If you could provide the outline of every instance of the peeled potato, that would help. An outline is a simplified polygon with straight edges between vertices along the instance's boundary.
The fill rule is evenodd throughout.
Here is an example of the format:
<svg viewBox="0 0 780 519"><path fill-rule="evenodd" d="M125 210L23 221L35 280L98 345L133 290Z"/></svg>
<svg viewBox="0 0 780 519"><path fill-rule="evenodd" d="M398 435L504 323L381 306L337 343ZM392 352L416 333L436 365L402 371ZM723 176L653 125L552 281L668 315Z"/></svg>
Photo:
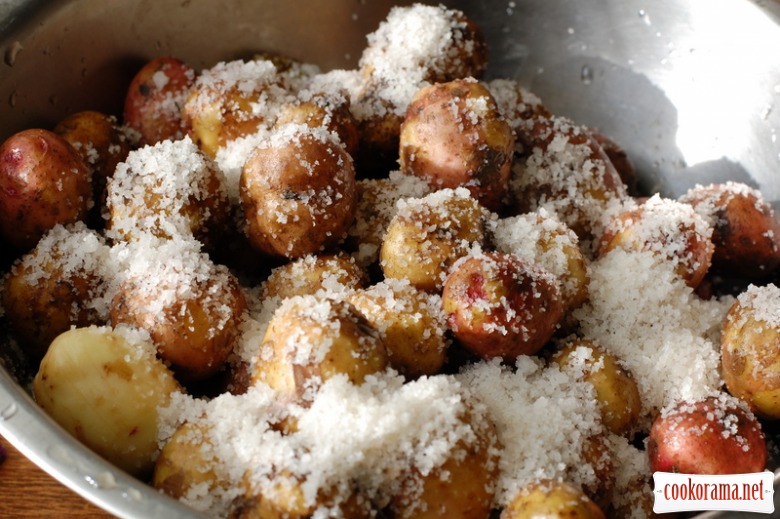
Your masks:
<svg viewBox="0 0 780 519"><path fill-rule="evenodd" d="M90 327L72 329L58 336L52 343L33 382L33 393L40 406L56 421L79 440L120 468L135 476L143 476L151 472L158 446L157 439L159 409L167 405L172 394L181 389L172 374L155 355L155 348L145 336L126 328Z"/></svg>

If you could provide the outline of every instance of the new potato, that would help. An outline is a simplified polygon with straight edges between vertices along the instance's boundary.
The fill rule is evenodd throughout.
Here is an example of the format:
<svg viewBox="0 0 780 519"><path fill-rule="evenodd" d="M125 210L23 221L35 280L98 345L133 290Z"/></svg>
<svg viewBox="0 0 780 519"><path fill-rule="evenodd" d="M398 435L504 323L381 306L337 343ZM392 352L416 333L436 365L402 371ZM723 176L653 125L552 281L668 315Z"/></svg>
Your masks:
<svg viewBox="0 0 780 519"><path fill-rule="evenodd" d="M57 337L52 343L33 382L33 394L39 405L56 421L75 437L114 464L133 475L146 476L151 472L158 448L157 439L159 409L168 404L172 394L181 389L173 375L155 355L154 348L148 340L137 334L105 327L74 328Z"/></svg>

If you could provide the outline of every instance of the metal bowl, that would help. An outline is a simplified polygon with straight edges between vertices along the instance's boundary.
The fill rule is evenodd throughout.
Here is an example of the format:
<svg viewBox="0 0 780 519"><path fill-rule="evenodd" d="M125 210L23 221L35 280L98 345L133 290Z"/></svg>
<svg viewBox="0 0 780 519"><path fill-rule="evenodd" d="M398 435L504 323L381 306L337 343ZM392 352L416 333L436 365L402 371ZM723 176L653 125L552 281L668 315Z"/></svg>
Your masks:
<svg viewBox="0 0 780 519"><path fill-rule="evenodd" d="M780 204L780 22L780 3L774 0L494 0L452 1L443 3L463 10L483 28L491 50L490 77L513 77L542 98L552 111L599 129L623 146L637 167L641 189L676 196L697 183L737 180L759 188L776 207ZM328 68L354 68L369 32L373 30L397 1L333 0L327 2L254 0L166 0L129 2L124 0L0 0L0 49L4 58L0 78L0 139L26 127L50 127L67 113L88 108L120 114L124 91L135 71L147 60L161 54L177 55L197 68L263 51L275 51ZM7 360L0 369L0 434L63 484L115 515L128 518L198 516L194 512L106 463L63 431L38 408Z"/></svg>

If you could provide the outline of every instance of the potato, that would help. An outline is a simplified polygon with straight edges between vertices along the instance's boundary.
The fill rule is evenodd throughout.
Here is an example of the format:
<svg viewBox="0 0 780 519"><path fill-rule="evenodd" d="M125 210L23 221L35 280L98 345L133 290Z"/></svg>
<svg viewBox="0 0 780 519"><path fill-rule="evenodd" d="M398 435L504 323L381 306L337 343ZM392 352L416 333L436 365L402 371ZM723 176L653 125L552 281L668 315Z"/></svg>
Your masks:
<svg viewBox="0 0 780 519"><path fill-rule="evenodd" d="M39 129L29 129L14 134L0 145L0 234L12 247L24 251L31 249L46 231L58 224L68 224L83 220L93 203L92 192L91 172L78 153L60 136L50 131Z"/></svg>
<svg viewBox="0 0 780 519"><path fill-rule="evenodd" d="M727 182L722 184L698 185L691 189L681 197L680 201L692 205L696 211L700 215L713 226L712 240L714 247L712 266L714 271L727 275L738 276L748 279L757 279L770 273L780 266L780 226L772 207L763 197L760 192L744 184L733 182Z"/></svg>
<svg viewBox="0 0 780 519"><path fill-rule="evenodd" d="M39 405L55 420L75 437L114 464L133 475L144 478L151 472L158 449L157 438L159 408L167 405L173 393L179 391L180 387L171 373L155 355L154 347L144 335L125 328L90 327L72 329L57 337L51 345L33 382L33 394Z"/></svg>
<svg viewBox="0 0 780 519"><path fill-rule="evenodd" d="M361 139L358 161L358 170L370 176L392 169L398 157L400 128L408 105L415 93L427 83L445 82L467 77L481 77L487 66L487 51L483 36L476 25L461 12L441 6L417 5L393 8L377 30L367 36L368 44L362 54L359 62L362 85L353 101L352 109L358 122Z"/></svg>
<svg viewBox="0 0 780 519"><path fill-rule="evenodd" d="M601 510L605 510L613 500L616 482L616 464L623 460L616 459L606 434L598 433L585 438L582 443L582 461L593 469L595 474L595 481L583 484L582 490ZM580 467L569 467L568 471L573 477L577 477L577 471Z"/></svg>
<svg viewBox="0 0 780 519"><path fill-rule="evenodd" d="M581 378L593 386L604 426L613 433L630 437L635 431L641 410L641 398L637 384L631 373L619 363L619 359L593 342L585 339L574 339L565 342L553 354L552 359L562 370L580 374Z"/></svg>
<svg viewBox="0 0 780 519"><path fill-rule="evenodd" d="M202 492L204 485L210 493L228 486L228 482L221 479L215 471L216 458L213 449L213 442L217 440L210 436L210 431L207 426L200 422L196 423L184 422L174 433L163 446L155 463L152 484L155 488L177 499L185 498L192 489Z"/></svg>
<svg viewBox="0 0 780 519"><path fill-rule="evenodd" d="M246 308L246 301L237 279L224 267L213 264L207 256L197 250L197 244L168 241L158 242L150 241L129 245L125 253L132 258L111 302L110 320L113 325L124 324L141 328L148 332L162 359L171 364L178 377L185 382L199 381L210 377L222 369L232 352L239 335L239 326Z"/></svg>
<svg viewBox="0 0 780 519"><path fill-rule="evenodd" d="M214 247L230 221L230 205L223 175L214 162L200 152L190 139L186 137L178 141L165 141L133 151L128 156L126 162L120 164L109 181L107 190L108 226L112 237L121 240L137 239L142 233L150 233L160 238L168 238L193 236L210 248Z"/></svg>
<svg viewBox="0 0 780 519"><path fill-rule="evenodd" d="M364 499L356 492L345 497L343 491L339 492L335 489L320 489L313 504L307 504L301 478L286 473L277 475L271 482L269 489L249 489L244 497L238 500L231 511L229 519L309 519L316 513L320 514L326 509L331 516L346 519L361 519L373 517L370 502Z"/></svg>
<svg viewBox="0 0 780 519"><path fill-rule="evenodd" d="M486 85L496 102L500 114L508 123L515 135L515 152L518 157L528 157L533 146L533 140L530 134L537 119L549 119L552 115L540 98L520 85L516 80L500 78L487 81Z"/></svg>
<svg viewBox="0 0 780 519"><path fill-rule="evenodd" d="M349 101L342 96L329 96L322 94L306 96L307 100L283 106L273 126L280 127L289 123L304 124L313 128L323 127L337 135L340 142L351 157L357 157L360 137L358 131L358 124L349 109Z"/></svg>
<svg viewBox="0 0 780 519"><path fill-rule="evenodd" d="M629 195L634 196L638 195L637 178L635 167L625 151L617 142L596 130L591 128L592 134L596 142L600 145L614 167L623 183L626 187Z"/></svg>
<svg viewBox="0 0 780 519"><path fill-rule="evenodd" d="M403 198L411 197L420 198L430 193L430 188L424 180L408 176L396 171L390 173L389 178L373 179L361 179L356 182L356 196L357 200L355 221L348 231L348 237L344 245L345 250L353 251L353 256L361 265L366 266L374 264L379 258L379 252L385 235L392 219L396 212L396 202Z"/></svg>
<svg viewBox="0 0 780 519"><path fill-rule="evenodd" d="M125 160L131 148L131 143L125 132L120 129L117 123L116 118L96 111L83 111L72 114L61 120L55 127L53 131L64 138L80 155L92 172L93 196L95 203L95 220L102 217L106 201L106 187L108 178L112 176L118 164Z"/></svg>
<svg viewBox="0 0 780 519"><path fill-rule="evenodd" d="M387 352L378 332L348 303L310 295L293 297L283 301L273 314L259 349L259 358L252 377L253 383L263 382L278 392L280 401L287 403L293 402L304 404L312 399L319 384L337 375L345 375L353 384L361 384L368 375L385 370L388 364Z"/></svg>
<svg viewBox="0 0 780 519"><path fill-rule="evenodd" d="M563 117L554 116L549 118L536 118L531 128L527 133L527 157L515 163L510 181L510 186L513 214L521 214L535 211L541 207L556 215L577 234L586 250L591 253L592 241L602 234L605 223L605 216L627 199L626 189L613 165L588 128L582 127Z"/></svg>
<svg viewBox="0 0 780 519"><path fill-rule="evenodd" d="M104 268L108 260L108 248L101 237L81 223L67 228L58 225L46 233L32 251L18 260L4 278L1 292L2 305L12 334L31 364L35 365L43 356L53 340L72 326L84 327L93 324L105 324L108 317L105 307L106 292Z"/></svg>
<svg viewBox="0 0 780 519"><path fill-rule="evenodd" d="M510 171L514 149L514 132L499 114L495 101L486 87L472 78L426 86L417 93L409 105L400 133L400 168L404 173L425 178L433 188L447 188L466 187L477 200L490 210L497 211L503 206L507 195Z"/></svg>
<svg viewBox="0 0 780 519"><path fill-rule="evenodd" d="M127 126L139 133L139 145L153 145L164 140L178 140L187 134L188 128L182 116L182 108L191 88L195 81L195 70L178 58L167 56L161 56L148 61L136 74L129 85L124 104L124 121Z"/></svg>
<svg viewBox="0 0 780 519"><path fill-rule="evenodd" d="M341 293L362 288L366 282L366 274L363 270L349 255L341 253L336 254L308 255L273 269L270 276L262 283L261 298L275 297L281 299L301 295L313 295L320 292Z"/></svg>
<svg viewBox="0 0 780 519"><path fill-rule="evenodd" d="M301 125L289 124L277 129L268 142L257 147L245 164L240 178L240 195L246 218L246 232L252 244L259 250L271 256L291 259L326 250L342 242L354 219L356 199L355 172L351 158L325 129L314 129Z"/></svg>
<svg viewBox="0 0 780 519"><path fill-rule="evenodd" d="M440 371L446 361L449 342L446 332L446 320L439 295L427 293L415 288L406 282L395 280L385 280L363 290L357 290L348 296L348 300L367 321L380 332L387 349L389 363L391 367L409 378L435 375Z"/></svg>
<svg viewBox="0 0 780 519"><path fill-rule="evenodd" d="M721 394L696 401L688 402L682 401L662 411L652 424L647 445L647 450L651 471L676 472L690 474L735 474L759 472L765 470L767 462L767 450L766 441L760 424L753 414L748 411L740 401L726 394Z"/></svg>
<svg viewBox="0 0 780 519"><path fill-rule="evenodd" d="M730 393L746 402L759 417L770 420L780 419L780 351L777 346L780 342L780 321L777 316L777 310L780 306L780 290L773 284L762 287L752 285L733 302L724 321L721 334L721 353L723 378Z"/></svg>
<svg viewBox="0 0 780 519"><path fill-rule="evenodd" d="M397 204L397 211L390 223L380 251L380 265L386 278L408 280L414 287L430 292L440 291L450 267L475 245L482 246L486 240L486 227L491 214L473 198L464 187L455 190L444 189L421 198L404 200Z"/></svg>
<svg viewBox="0 0 780 519"><path fill-rule="evenodd" d="M499 357L510 360L520 355L531 355L539 351L552 336L563 314L563 307L557 280L548 272L513 255L495 252L471 255L456 263L447 278L442 291L442 305L447 317L449 326L455 337L461 344L484 359Z"/></svg>
<svg viewBox="0 0 780 519"><path fill-rule="evenodd" d="M456 519L487 519L491 516L496 480L499 476L499 463L497 452L500 447L493 424L485 417L476 418L469 413L461 419L471 424L475 434L474 440L468 443L461 441L456 444L447 458L443 463L426 474L422 474L416 469L401 477L400 485L401 491L391 497L389 508L393 517L401 518L430 519L445 517Z"/></svg>
<svg viewBox="0 0 780 519"><path fill-rule="evenodd" d="M497 250L501 252L513 254L542 267L557 277L560 283L561 296L565 317L569 317L569 313L582 305L589 298L588 286L590 282L589 262L579 245L579 241L576 234L553 215L541 208L538 212L504 218L492 222L491 236Z"/></svg>
<svg viewBox="0 0 780 519"><path fill-rule="evenodd" d="M271 127L282 105L290 100L286 89L273 63L266 60L254 60L246 62L240 61L221 62L209 69L202 71L196 79L184 104L182 113L184 122L189 128L189 133L195 143L210 157L215 157L219 148L224 146L227 142L255 133L262 127Z"/></svg>
<svg viewBox="0 0 780 519"><path fill-rule="evenodd" d="M409 74L429 83L441 83L465 77L481 77L487 68L487 49L483 35L478 26L461 11L440 6L417 5L393 8L377 29L367 37L368 44L364 49L360 59L361 72L365 75L386 76Z"/></svg>
<svg viewBox="0 0 780 519"><path fill-rule="evenodd" d="M657 255L663 261L671 262L674 266L675 272L692 288L697 288L709 270L714 247L711 241L712 227L688 205L655 195L643 203L635 207L630 206L614 218L608 225L600 241L597 254L602 256L617 247L629 251L647 251Z"/></svg>
<svg viewBox="0 0 780 519"><path fill-rule="evenodd" d="M524 487L520 492L503 510L500 519L604 519L604 512L579 489L563 481L551 480L543 480Z"/></svg>

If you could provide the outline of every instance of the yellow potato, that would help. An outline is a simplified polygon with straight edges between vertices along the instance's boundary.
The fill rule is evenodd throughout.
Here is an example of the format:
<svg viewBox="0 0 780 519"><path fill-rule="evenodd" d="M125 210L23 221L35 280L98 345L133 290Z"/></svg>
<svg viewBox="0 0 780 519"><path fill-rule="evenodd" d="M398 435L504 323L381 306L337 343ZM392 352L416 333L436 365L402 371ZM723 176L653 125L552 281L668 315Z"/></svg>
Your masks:
<svg viewBox="0 0 780 519"><path fill-rule="evenodd" d="M276 268L272 270L271 275L262 283L261 298L274 297L281 299L302 295L313 295L321 291L339 293L362 288L366 281L366 274L363 270L351 257L344 254L323 254L321 255L308 255Z"/></svg>
<svg viewBox="0 0 780 519"><path fill-rule="evenodd" d="M352 493L345 497L343 491L338 493L335 489L327 490L320 489L314 503L307 504L301 478L284 473L276 476L271 483L270 488L262 490L252 489L250 484L244 485L250 488L245 495L236 504L230 515L230 519L308 519L317 511L327 510L335 517L346 519L362 519L372 517L370 502L360 498L358 493Z"/></svg>
<svg viewBox="0 0 780 519"><path fill-rule="evenodd" d="M475 420L469 415L461 418L466 422L470 422L476 435L475 439L468 444L462 441L455 445L445 462L424 475L415 469L403 477L401 483L401 492L391 498L390 507L393 517L423 519L449 518L456 519L486 519L490 517L493 506L495 483L500 474L497 453L499 445L493 425L483 417Z"/></svg>
<svg viewBox="0 0 780 519"><path fill-rule="evenodd" d="M446 319L441 306L441 298L437 295L425 293L406 283L395 280L385 280L366 289L356 291L347 297L349 301L382 336L387 349L390 366L410 378L439 373L446 360L449 343L446 333Z"/></svg>
<svg viewBox="0 0 780 519"><path fill-rule="evenodd" d="M208 427L199 423L195 425L185 421L167 441L163 447L155 463L152 484L156 488L177 499L186 497L191 490L195 489L202 493L204 485L210 493L220 488L227 488L229 482L222 480L215 471L215 465L217 460L213 451L213 443L216 439L211 438Z"/></svg>
<svg viewBox="0 0 780 519"><path fill-rule="evenodd" d="M223 368L232 352L239 335L239 325L246 309L246 300L236 278L224 267L213 264L206 255L194 249L194 244L184 245L165 242L146 242L129 248L128 252L134 260L111 301L110 319L113 325L126 324L146 330L150 335L162 358L170 364L182 381L189 382L209 378Z"/></svg>
<svg viewBox="0 0 780 519"><path fill-rule="evenodd" d="M244 165L240 180L240 196L246 219L246 232L251 243L259 250L274 257L291 259L333 248L344 240L354 219L356 199L355 173L351 157L329 132L321 128L310 128L304 125L287 124L277 129L267 141L256 148Z"/></svg>
<svg viewBox="0 0 780 519"><path fill-rule="evenodd" d="M780 305L780 290L774 284L761 287L751 285L730 307L723 325L721 337L721 350L723 378L730 393L746 402L754 413L765 419L772 420L780 419L780 336L780 320L777 316L777 309Z"/></svg>
<svg viewBox="0 0 780 519"><path fill-rule="evenodd" d="M181 389L172 374L156 356L154 347L145 335L125 328L90 327L72 329L59 336L51 345L33 382L33 393L38 404L55 420L74 436L123 470L140 477L146 476L151 472L158 449L157 437L159 409L167 405L173 393Z"/></svg>
<svg viewBox="0 0 780 519"><path fill-rule="evenodd" d="M397 212L391 221L380 251L380 264L386 278L405 279L417 288L431 292L440 291L451 266L461 257L466 255L473 245L483 245L486 238L486 226L491 214L475 200L465 188L440 190L420 199L409 199L399 203Z"/></svg>
<svg viewBox="0 0 780 519"><path fill-rule="evenodd" d="M99 235L82 224L75 224L67 228L57 225L44 236L33 250L18 260L3 279L1 295L3 308L12 335L31 363L38 363L54 338L74 325L81 327L93 324L104 324L108 317L102 302L106 292L104 266L107 261L108 247Z"/></svg>
<svg viewBox="0 0 780 519"><path fill-rule="evenodd" d="M122 240L138 239L140 234L149 233L160 238L172 238L193 236L208 246L214 246L228 224L231 211L226 189L224 176L213 161L201 153L188 137L178 141L166 141L131 152L125 161L118 166L107 187L108 226L112 237Z"/></svg>
<svg viewBox="0 0 780 519"><path fill-rule="evenodd" d="M317 385L336 375L343 374L354 384L361 384L367 375L384 370L387 366L387 352L378 332L348 303L314 296L296 296L283 301L272 317L260 347L260 356L252 376L253 383L264 382L277 391L282 402L301 402L312 398Z"/></svg>
<svg viewBox="0 0 780 519"><path fill-rule="evenodd" d="M222 62L209 69L202 71L196 79L184 104L182 111L183 125L187 127L194 142L209 156L214 158L219 148L232 140L254 133L262 126L270 127L282 104L287 101L287 91L273 63L266 60L254 60L248 62L238 61Z"/></svg>
<svg viewBox="0 0 780 519"><path fill-rule="evenodd" d="M579 489L565 482L550 480L544 480L524 487L520 492L504 509L501 514L501 519L604 519L604 512Z"/></svg>
<svg viewBox="0 0 780 519"><path fill-rule="evenodd" d="M622 366L616 357L591 341L580 339L575 339L567 342L553 354L552 359L562 370L580 374L581 378L593 386L601 413L603 423L608 430L619 435L631 436L635 431L641 410L641 398L637 384L630 371Z"/></svg>

